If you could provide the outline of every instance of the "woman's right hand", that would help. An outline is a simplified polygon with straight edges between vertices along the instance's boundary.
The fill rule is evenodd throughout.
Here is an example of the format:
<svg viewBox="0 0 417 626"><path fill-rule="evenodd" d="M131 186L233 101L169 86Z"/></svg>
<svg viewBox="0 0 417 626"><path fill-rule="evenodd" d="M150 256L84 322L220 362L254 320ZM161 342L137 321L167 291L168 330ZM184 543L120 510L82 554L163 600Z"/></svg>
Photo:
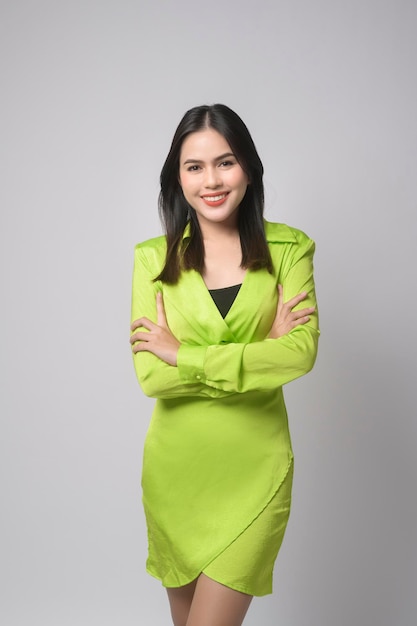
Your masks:
<svg viewBox="0 0 417 626"><path fill-rule="evenodd" d="M181 344L172 333L169 328L166 317L162 293L158 292L156 296L157 320L156 324L147 318L143 317L132 322L131 327L132 334L130 338L133 354L142 351L147 351L152 353L160 359L173 366L177 366L177 354ZM142 327L146 332L140 331Z"/></svg>
<svg viewBox="0 0 417 626"><path fill-rule="evenodd" d="M278 300L276 316L267 338L278 338L289 333L293 329L299 325L307 323L310 319L310 315L315 312L315 307L309 307L301 310L293 311L294 308L308 296L307 292L303 292L294 297L287 302L284 302L283 287L279 283L278 288Z"/></svg>

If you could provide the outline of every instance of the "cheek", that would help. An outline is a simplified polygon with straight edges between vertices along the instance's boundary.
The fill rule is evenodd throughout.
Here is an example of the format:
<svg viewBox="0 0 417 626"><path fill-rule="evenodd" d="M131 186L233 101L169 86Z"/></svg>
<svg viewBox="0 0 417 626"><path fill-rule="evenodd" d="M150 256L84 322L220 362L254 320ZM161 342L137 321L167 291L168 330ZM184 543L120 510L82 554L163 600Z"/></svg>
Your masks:
<svg viewBox="0 0 417 626"><path fill-rule="evenodd" d="M185 174L183 174L179 176L179 182L184 194L185 194L189 193L192 188L192 180L190 180L190 177Z"/></svg>
<svg viewBox="0 0 417 626"><path fill-rule="evenodd" d="M249 181L247 176L243 170L238 171L234 170L233 173L233 182L234 186L239 187L246 188L248 185Z"/></svg>
<svg viewBox="0 0 417 626"><path fill-rule="evenodd" d="M237 177L236 176L235 185L237 187L239 187L243 194L244 192L245 194L248 184L248 180L247 176L243 174Z"/></svg>

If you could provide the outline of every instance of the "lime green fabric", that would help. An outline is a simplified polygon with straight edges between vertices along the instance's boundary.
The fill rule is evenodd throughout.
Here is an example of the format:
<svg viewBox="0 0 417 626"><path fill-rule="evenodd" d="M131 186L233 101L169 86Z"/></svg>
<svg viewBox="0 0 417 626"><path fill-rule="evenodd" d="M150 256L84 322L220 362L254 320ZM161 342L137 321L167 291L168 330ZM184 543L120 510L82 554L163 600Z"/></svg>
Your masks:
<svg viewBox="0 0 417 626"><path fill-rule="evenodd" d="M282 338L267 339L277 306L277 283L283 283L285 301L305 290L309 295L299 308L316 305L312 261L315 243L300 231L285 225L265 222L266 234L275 269L273 276L265 270L247 272L240 290L226 317L222 318L199 273L192 271L183 272L177 286L152 282L164 263L166 246L165 237L158 237L136 246L133 280L132 319L145 316L156 322L156 292L162 290L169 327L181 343L178 355L178 367L169 366L150 353L142 351L133 356L136 372L144 393L157 399L144 446L142 483L149 544L148 571L169 587L181 586L193 580L247 529L273 498L284 479L292 459L292 450L281 386L308 372L314 364L319 336L317 314L312 315L309 323L298 327Z"/></svg>
<svg viewBox="0 0 417 626"><path fill-rule="evenodd" d="M278 490L266 507L253 521L247 529L240 535L218 556L204 569L204 574L220 583L239 591L251 595L260 596L272 593L272 586L273 572L275 560L283 540L290 512L293 471L293 463L291 462L286 477Z"/></svg>

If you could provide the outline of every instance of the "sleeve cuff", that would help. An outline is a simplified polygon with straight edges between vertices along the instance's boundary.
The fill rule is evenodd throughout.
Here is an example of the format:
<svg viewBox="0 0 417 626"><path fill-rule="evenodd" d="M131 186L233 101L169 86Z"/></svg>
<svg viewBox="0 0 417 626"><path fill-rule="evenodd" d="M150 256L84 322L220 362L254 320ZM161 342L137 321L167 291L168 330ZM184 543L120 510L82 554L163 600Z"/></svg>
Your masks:
<svg viewBox="0 0 417 626"><path fill-rule="evenodd" d="M180 378L183 382L190 383L205 383L206 377L204 370L204 363L207 347L203 346L190 346L182 344L179 349L177 357L177 365Z"/></svg>

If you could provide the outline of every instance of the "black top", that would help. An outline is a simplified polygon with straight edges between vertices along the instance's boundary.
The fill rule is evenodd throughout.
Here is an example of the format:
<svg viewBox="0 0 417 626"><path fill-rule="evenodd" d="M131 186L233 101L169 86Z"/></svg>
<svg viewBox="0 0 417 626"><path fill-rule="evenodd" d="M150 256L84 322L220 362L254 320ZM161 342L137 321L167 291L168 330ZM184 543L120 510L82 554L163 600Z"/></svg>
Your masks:
<svg viewBox="0 0 417 626"><path fill-rule="evenodd" d="M215 303L223 318L225 318L233 303L240 289L241 284L231 286L227 287L218 289L213 289L209 290L210 293Z"/></svg>

